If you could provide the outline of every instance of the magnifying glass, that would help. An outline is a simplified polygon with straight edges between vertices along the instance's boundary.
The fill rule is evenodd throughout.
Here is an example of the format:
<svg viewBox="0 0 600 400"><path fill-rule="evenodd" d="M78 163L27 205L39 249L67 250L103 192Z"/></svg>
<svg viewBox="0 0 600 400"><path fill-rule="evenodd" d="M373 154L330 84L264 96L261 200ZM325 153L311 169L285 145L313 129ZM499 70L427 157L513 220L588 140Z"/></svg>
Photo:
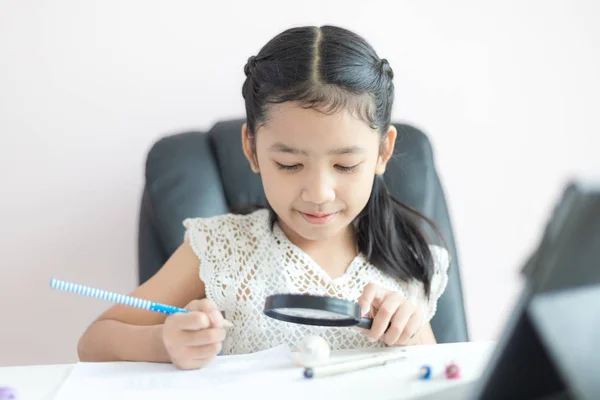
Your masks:
<svg viewBox="0 0 600 400"><path fill-rule="evenodd" d="M355 326L366 329L370 329L373 322L372 318L361 317L361 309L358 303L348 300L338 298L323 296L296 294L276 294L267 297L263 311L265 315L278 320L288 322L307 325L338 327L346 327Z"/></svg>

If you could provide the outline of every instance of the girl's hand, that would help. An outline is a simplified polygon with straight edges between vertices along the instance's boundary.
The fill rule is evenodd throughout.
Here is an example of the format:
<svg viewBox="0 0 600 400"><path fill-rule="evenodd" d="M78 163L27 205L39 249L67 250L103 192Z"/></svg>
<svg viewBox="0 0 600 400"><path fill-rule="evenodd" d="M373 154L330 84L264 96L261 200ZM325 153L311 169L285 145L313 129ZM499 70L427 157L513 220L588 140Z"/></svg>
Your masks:
<svg viewBox="0 0 600 400"><path fill-rule="evenodd" d="M214 302L208 299L191 301L185 308L191 312L187 313L176 313L167 317L164 323L162 334L164 346L173 364L179 368L187 370L200 368L208 364L215 358L222 348L222 342L226 336L226 331L223 327L223 317Z"/></svg>
<svg viewBox="0 0 600 400"><path fill-rule="evenodd" d="M361 307L363 317L369 316L374 318L371 329L364 331L370 341L374 342L378 340L383 340L388 346L407 345L412 343L412 341L419 332L423 324L423 314L422 310L405 297L401 292L390 291L374 283L369 283L363 290L363 292L358 301Z"/></svg>

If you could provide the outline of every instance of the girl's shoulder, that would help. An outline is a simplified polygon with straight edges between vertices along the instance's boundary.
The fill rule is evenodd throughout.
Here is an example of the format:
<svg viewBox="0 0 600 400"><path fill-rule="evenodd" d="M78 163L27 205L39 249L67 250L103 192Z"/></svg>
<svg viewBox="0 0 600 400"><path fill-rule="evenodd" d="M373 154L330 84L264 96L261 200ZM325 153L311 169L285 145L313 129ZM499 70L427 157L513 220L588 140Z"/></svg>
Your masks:
<svg viewBox="0 0 600 400"><path fill-rule="evenodd" d="M247 229L268 227L269 221L269 214L267 209L259 209L247 214L236 214L230 213L208 217L202 217L188 218L183 221L183 224L186 230L218 230L222 232L227 232L227 229L240 229L242 228Z"/></svg>
<svg viewBox="0 0 600 400"><path fill-rule="evenodd" d="M449 253L447 249L441 246L437 245L429 245L429 249L432 257L434 268L434 275L438 274L441 275L447 275L448 270L450 263L450 257Z"/></svg>
<svg viewBox="0 0 600 400"><path fill-rule="evenodd" d="M434 269L430 284L430 294L428 297L423 295L422 299L426 306L425 308L426 312L425 317L428 322L435 314L437 310L438 301L447 288L449 278L448 273L451 260L450 255L447 249L438 245L430 245L429 247L433 263L433 269Z"/></svg>
<svg viewBox="0 0 600 400"><path fill-rule="evenodd" d="M262 242L271 234L268 209L260 209L248 214L235 214L231 213L208 217L187 218L182 222L185 229L184 240L188 242L196 254L200 257L205 257L210 253L217 253L234 251L237 249L246 249L249 245L253 247Z"/></svg>

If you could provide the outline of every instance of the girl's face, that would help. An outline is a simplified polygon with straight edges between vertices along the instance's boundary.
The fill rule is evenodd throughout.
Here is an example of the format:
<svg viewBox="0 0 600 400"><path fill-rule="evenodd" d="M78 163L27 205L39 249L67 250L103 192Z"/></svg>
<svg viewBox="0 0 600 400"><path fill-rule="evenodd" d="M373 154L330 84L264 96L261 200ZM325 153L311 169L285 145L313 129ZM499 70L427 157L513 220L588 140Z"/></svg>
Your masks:
<svg viewBox="0 0 600 400"><path fill-rule="evenodd" d="M256 155L252 150L252 140L247 134L246 124L241 131L245 153L254 171L260 173L267 200L279 217L279 224L290 239L323 240L347 232L351 223L366 205L369 199L375 174L382 174L393 149L397 132L392 126L382 141L377 131L344 110L330 116L313 109L305 109L293 102L270 106L267 123L260 127L255 135L256 145Z"/></svg>

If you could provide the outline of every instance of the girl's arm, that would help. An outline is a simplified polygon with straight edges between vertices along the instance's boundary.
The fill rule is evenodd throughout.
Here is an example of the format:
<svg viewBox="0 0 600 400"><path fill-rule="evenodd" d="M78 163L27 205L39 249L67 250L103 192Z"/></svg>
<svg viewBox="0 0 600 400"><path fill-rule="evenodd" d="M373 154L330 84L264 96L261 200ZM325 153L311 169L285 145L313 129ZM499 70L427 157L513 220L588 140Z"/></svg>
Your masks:
<svg viewBox="0 0 600 400"><path fill-rule="evenodd" d="M80 361L133 361L170 362L170 358L163 343L162 336L162 328L166 315L156 312L148 311L122 305L115 305L98 317L87 329L79 340L77 349ZM194 299L200 299L205 297L205 290L203 282L199 279L199 260L188 243L184 242L154 276L133 291L130 295L137 297L183 308Z"/></svg>

